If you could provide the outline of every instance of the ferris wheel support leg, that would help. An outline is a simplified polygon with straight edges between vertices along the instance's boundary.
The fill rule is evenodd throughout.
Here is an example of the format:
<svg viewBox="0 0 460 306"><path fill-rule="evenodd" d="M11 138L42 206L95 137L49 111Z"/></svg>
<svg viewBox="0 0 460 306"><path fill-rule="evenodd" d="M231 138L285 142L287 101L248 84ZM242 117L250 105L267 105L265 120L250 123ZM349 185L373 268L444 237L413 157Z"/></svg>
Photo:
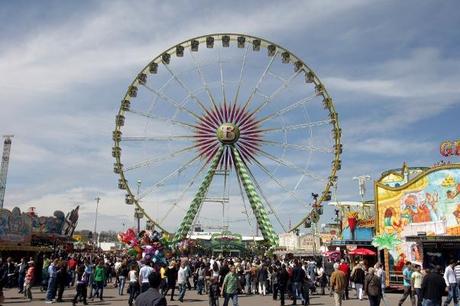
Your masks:
<svg viewBox="0 0 460 306"><path fill-rule="evenodd" d="M257 221L262 234L265 240L269 243L272 248L278 245L278 236L275 232L268 217L268 215L265 209L245 166L237 149L232 145L232 150L237 171L242 183Z"/></svg>
<svg viewBox="0 0 460 306"><path fill-rule="evenodd" d="M217 152L212 161L209 169L194 198L186 214L174 236L173 243L177 243L186 238L189 231L203 201L206 196L209 187L215 174L216 170L218 166L223 153L223 146Z"/></svg>

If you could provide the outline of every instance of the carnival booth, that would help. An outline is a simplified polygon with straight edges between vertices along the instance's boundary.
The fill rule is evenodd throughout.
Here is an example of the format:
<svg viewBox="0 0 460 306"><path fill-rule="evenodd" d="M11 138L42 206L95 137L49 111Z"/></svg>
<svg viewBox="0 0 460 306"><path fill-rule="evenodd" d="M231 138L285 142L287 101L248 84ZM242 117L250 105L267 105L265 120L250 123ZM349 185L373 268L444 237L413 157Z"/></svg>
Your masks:
<svg viewBox="0 0 460 306"><path fill-rule="evenodd" d="M421 265L425 268L431 268L437 265L446 266L449 260L460 258L460 249L457 245L460 241L460 164L446 164L442 163L429 168L410 168L404 164L402 168L384 172L379 180L375 182L375 198L377 211L376 226L377 235L374 239L373 244L384 252L385 269L389 272L390 277L387 281L402 282L401 271L405 262L410 261Z"/></svg>
<svg viewBox="0 0 460 306"><path fill-rule="evenodd" d="M375 234L375 211L373 201L358 201L354 202L350 201L342 201L340 202L331 202L328 204L336 207L337 219L340 229L340 233L337 238L331 241L328 247L329 254L335 254L333 252L340 252L340 257L345 257L352 263L363 260L367 266L373 266L377 261L377 253L375 248L372 244L372 239Z"/></svg>

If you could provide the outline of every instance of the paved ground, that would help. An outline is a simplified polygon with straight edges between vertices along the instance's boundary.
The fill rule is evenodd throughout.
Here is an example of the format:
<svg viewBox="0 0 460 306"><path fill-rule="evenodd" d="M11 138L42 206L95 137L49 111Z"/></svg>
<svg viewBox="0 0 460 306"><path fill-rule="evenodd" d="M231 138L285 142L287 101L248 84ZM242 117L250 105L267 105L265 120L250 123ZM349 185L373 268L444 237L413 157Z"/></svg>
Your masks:
<svg viewBox="0 0 460 306"><path fill-rule="evenodd" d="M45 294L40 292L39 288L34 288L33 293L34 301L28 302L22 295L18 294L16 289L5 289L5 301L3 305L19 306L22 305L45 305ZM119 296L118 291L110 286L104 290L105 301L88 301L90 305L104 305L127 306L128 295ZM279 301L273 301L272 296L247 296L241 295L239 299L239 305L244 306L271 306L280 305ZM168 305L172 306L177 305L208 306L207 296L202 296L198 295L193 291L187 291L183 304L177 301L170 302L168 299ZM311 297L311 305L334 305L333 298L328 296L319 296L315 295ZM71 299L75 293L75 289L71 288L64 291L64 302L55 304L71 305ZM386 306L395 306L401 294L386 294L386 302ZM343 305L354 306L369 305L367 300L360 301L356 299L344 301ZM406 300L405 305L410 305L410 301ZM286 305L291 305L290 301L286 301ZM224 303L221 297L220 306ZM381 306L385 306L382 302ZM351 295L354 297L354 293Z"/></svg>

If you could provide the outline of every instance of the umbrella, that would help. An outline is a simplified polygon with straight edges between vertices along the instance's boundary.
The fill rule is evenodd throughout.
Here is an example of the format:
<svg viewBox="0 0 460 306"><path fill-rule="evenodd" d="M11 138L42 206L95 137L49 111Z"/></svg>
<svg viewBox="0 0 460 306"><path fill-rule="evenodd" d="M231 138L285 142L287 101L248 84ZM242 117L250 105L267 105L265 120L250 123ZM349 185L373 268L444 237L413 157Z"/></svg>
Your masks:
<svg viewBox="0 0 460 306"><path fill-rule="evenodd" d="M351 255L371 256L377 255L375 254L377 253L373 251L365 248L358 248L354 250L349 252L348 254Z"/></svg>

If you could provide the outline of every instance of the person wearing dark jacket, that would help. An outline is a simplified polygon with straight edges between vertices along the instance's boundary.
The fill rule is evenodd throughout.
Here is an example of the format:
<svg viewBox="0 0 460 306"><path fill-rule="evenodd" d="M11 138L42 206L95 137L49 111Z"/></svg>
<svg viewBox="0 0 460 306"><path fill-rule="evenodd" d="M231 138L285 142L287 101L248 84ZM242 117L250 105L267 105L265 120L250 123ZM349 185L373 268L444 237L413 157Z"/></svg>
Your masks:
<svg viewBox="0 0 460 306"><path fill-rule="evenodd" d="M257 278L259 286L259 294L265 296L266 294L267 283L268 277L268 272L267 268L265 264L262 264L262 265L257 273Z"/></svg>
<svg viewBox="0 0 460 306"><path fill-rule="evenodd" d="M301 297L299 298L302 300L302 304L305 300L302 294L302 286L305 280L306 274L304 270L302 268L300 263L296 259L295 261L295 266L292 273L292 285L293 305L296 305L297 298Z"/></svg>
<svg viewBox="0 0 460 306"><path fill-rule="evenodd" d="M169 290L171 290L171 294L170 301L174 301L174 294L178 275L178 271L176 267L175 262L171 262L168 268L165 273L167 278L167 283L168 285L166 291L164 292L164 296L167 296Z"/></svg>
<svg viewBox="0 0 460 306"><path fill-rule="evenodd" d="M67 263L64 261L62 261L59 266L57 273L56 279L57 291L57 297L56 301L59 302L63 302L63 300L62 299L65 287L65 286L69 285L68 284Z"/></svg>
<svg viewBox="0 0 460 306"><path fill-rule="evenodd" d="M356 293L357 297L361 300L363 299L363 289L365 278L365 272L363 268L363 263L359 262L357 265L353 270L351 276L352 283L353 281L355 285Z"/></svg>
<svg viewBox="0 0 460 306"><path fill-rule="evenodd" d="M368 274L365 278L364 285L364 290L367 295L369 300L370 306L379 306L382 296L382 285L380 279L376 274L375 276L375 272L374 268L369 268Z"/></svg>
<svg viewBox="0 0 460 306"><path fill-rule="evenodd" d="M423 299L423 305L441 306L442 300L442 296L446 289L446 284L444 279L440 273L441 269L439 266L436 266L433 271L427 274L423 279L421 287L421 292Z"/></svg>
<svg viewBox="0 0 460 306"><path fill-rule="evenodd" d="M159 292L159 288L161 281L161 277L159 273L153 271L149 274L148 278L150 286L151 287L142 293L136 298L135 303L136 306L167 306L166 298Z"/></svg>
<svg viewBox="0 0 460 306"><path fill-rule="evenodd" d="M285 294L287 287L289 279L289 275L286 268L286 265L283 264L279 272L278 273L278 290L279 288L281 306L284 306L285 304Z"/></svg>

